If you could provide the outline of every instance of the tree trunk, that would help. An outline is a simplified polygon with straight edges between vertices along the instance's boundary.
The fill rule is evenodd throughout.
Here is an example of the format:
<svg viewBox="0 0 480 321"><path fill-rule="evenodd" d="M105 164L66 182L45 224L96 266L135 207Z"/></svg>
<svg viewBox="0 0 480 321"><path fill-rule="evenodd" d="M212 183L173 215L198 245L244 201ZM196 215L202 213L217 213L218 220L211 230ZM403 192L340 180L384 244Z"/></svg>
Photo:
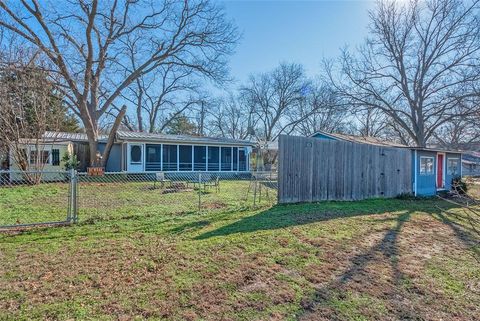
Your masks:
<svg viewBox="0 0 480 321"><path fill-rule="evenodd" d="M112 149L115 140L115 136L117 132L123 118L125 114L127 109L126 105L123 105L122 108L116 118L114 124L111 129L109 135L108 140L107 142L102 156L101 165L104 168L107 163L108 159L110 155L111 147Z"/></svg>
<svg viewBox="0 0 480 321"><path fill-rule="evenodd" d="M97 163L96 156L98 149L98 143L96 135L92 136L87 133L87 137L88 141L90 158L89 161L90 166L94 166L93 167L98 165Z"/></svg>
<svg viewBox="0 0 480 321"><path fill-rule="evenodd" d="M141 88L140 84L138 84L139 92L137 98L137 111L136 109L138 128L139 132L143 132L144 130L143 126L142 107L142 101L143 91ZM137 82L138 83L139 83L138 79Z"/></svg>

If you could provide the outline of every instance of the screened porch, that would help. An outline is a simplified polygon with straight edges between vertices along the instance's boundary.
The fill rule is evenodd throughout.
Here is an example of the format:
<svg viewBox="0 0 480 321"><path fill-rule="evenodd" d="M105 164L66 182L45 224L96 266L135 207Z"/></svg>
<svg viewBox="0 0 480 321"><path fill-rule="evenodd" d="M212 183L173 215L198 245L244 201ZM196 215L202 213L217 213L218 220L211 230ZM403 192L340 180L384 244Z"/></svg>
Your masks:
<svg viewBox="0 0 480 321"><path fill-rule="evenodd" d="M173 144L145 144L145 171L223 171L227 172L248 171L249 156L246 147L193 145Z"/></svg>

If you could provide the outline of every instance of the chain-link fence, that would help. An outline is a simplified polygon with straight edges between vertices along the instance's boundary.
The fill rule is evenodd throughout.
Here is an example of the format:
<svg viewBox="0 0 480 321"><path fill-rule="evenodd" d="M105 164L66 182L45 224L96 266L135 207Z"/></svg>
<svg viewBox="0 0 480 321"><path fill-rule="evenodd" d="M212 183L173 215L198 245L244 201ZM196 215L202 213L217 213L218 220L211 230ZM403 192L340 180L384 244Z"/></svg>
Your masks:
<svg viewBox="0 0 480 321"><path fill-rule="evenodd" d="M242 173L226 172L178 172L106 173L100 176L91 176L85 173L67 172L33 172L31 177L25 172L9 172L2 172L0 188L0 228L38 224L67 223L79 221L83 223L93 223L99 221L166 215L179 215L188 213L223 212L270 206L277 202L277 177L275 173L267 172Z"/></svg>
<svg viewBox="0 0 480 321"><path fill-rule="evenodd" d="M0 228L15 228L28 226L46 224L44 225L66 224L75 220L75 210L73 201L75 197L75 178L73 172L61 171L0 171Z"/></svg>
<svg viewBox="0 0 480 321"><path fill-rule="evenodd" d="M102 176L89 176L85 174L79 174L79 216L82 221L89 221L106 220L129 217L165 214L176 214L211 211L226 211L237 210L252 206L267 206L276 203L276 182L273 176L265 173L261 175L254 175L250 173L199 172L161 172L157 173L107 173Z"/></svg>

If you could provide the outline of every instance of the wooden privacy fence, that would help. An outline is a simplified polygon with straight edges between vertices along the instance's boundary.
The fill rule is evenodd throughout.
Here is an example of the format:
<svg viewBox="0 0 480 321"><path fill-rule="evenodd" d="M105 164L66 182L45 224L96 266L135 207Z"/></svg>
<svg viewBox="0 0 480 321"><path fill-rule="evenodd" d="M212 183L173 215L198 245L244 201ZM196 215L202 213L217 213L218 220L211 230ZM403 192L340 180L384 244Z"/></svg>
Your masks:
<svg viewBox="0 0 480 321"><path fill-rule="evenodd" d="M278 199L279 203L311 202L325 200L357 200L378 197L394 197L401 194L412 192L412 167L411 153L409 149L396 148L340 141L282 135L279 140L279 158Z"/></svg>

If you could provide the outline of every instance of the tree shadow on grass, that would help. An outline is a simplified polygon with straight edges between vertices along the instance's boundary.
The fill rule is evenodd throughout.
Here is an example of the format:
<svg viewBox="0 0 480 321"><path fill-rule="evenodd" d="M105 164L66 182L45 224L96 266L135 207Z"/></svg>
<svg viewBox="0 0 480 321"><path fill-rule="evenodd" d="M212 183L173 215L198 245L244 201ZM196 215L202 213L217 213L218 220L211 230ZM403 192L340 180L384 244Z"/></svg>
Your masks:
<svg viewBox="0 0 480 321"><path fill-rule="evenodd" d="M323 307L334 300L345 295L345 291L344 286L351 282L360 282L366 286L376 281L373 276L369 276L367 269L368 265L372 264L380 260L386 260L389 264L391 269L394 288L393 289L394 293L389 293L389 296L401 295L398 291L405 277L398 265L399 260L398 237L405 223L410 220L412 213L410 210L391 219L396 222L394 226L388 230L380 240L367 250L353 257L350 261L350 266L336 279L318 288L312 298L303 305L304 310L299 319L309 319L314 318L318 312L319 307ZM415 311L408 307L399 304L394 307L395 313L399 319L405 319L412 320L416 319ZM377 289L384 292L386 289Z"/></svg>
<svg viewBox="0 0 480 321"><path fill-rule="evenodd" d="M206 239L219 236L225 236L236 233L246 233L264 230L272 230L330 220L344 218L368 215L392 213L400 213L410 211L419 211L431 213L438 213L439 209L434 206L434 202L430 200L402 200L392 199L388 200L382 199L376 199L354 202L326 202L305 204L277 205L269 209L241 219L233 223L202 234L196 237L197 240Z"/></svg>
<svg viewBox="0 0 480 321"><path fill-rule="evenodd" d="M449 217L450 216L458 220L467 220L462 215L445 210L446 211L441 211L436 215L437 219L449 227L454 234L456 238L462 242L465 247L471 251L474 258L480 263L480 241L479 236L476 229L470 228L470 229L456 222ZM467 222L463 222L463 224L467 225Z"/></svg>
<svg viewBox="0 0 480 321"><path fill-rule="evenodd" d="M375 290L387 299L390 304L389 315L395 315L398 320L423 320L422 313L406 301L406 291L410 291L410 295L415 295L415 289L405 290L405 283L408 279L399 267L401 260L401 255L398 244L398 239L404 226L410 219L414 211L409 211L393 218L380 218L374 221L385 222L391 220L396 221L395 225L386 232L380 240L367 250L355 256L348 261L350 265L339 277L328 283L319 285L314 295L303 304L304 309L298 319L314 319L325 312L322 308L328 307L331 302L338 299L343 300L347 289L346 285L353 284L360 293L364 293L367 287L375 284ZM447 215L453 215L457 213L449 212L454 206L448 210L437 208L427 213L449 227L457 240L464 244L467 248L472 249L478 260L480 242L474 238L463 226L451 220ZM389 288L380 288L380 283L375 283L387 275L374 276L376 268L375 264L381 264L382 260L389 264L392 281ZM367 270L369 265L371 269Z"/></svg>

